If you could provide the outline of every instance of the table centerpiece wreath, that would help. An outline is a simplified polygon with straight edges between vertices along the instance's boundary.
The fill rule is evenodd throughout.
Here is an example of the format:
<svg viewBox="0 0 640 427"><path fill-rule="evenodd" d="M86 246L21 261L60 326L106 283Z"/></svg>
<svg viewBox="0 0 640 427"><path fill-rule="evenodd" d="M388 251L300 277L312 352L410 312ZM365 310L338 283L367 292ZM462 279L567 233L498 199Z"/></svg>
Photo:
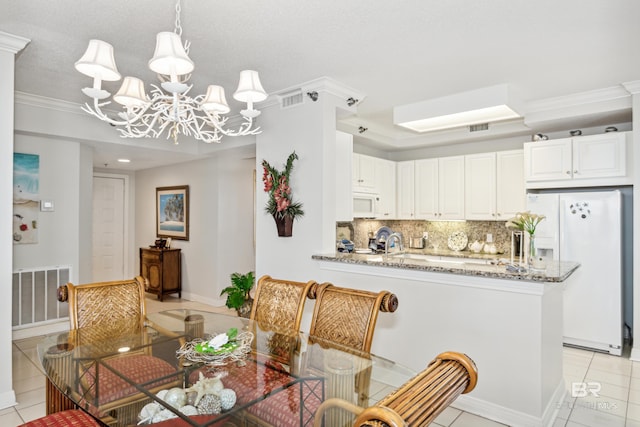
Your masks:
<svg viewBox="0 0 640 427"><path fill-rule="evenodd" d="M208 339L197 338L184 344L175 352L178 358L182 357L194 363L203 363L216 366L221 366L234 361L239 361L245 358L247 354L251 352L251 343L253 340L253 334L247 331L238 333L237 328L230 328L227 332L216 335Z"/></svg>

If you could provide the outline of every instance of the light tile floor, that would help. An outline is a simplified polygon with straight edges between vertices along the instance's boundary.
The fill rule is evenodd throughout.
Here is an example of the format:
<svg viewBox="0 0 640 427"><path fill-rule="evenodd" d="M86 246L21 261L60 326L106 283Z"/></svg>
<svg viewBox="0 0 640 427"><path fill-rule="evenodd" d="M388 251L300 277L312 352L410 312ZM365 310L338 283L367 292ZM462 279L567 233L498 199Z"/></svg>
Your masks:
<svg viewBox="0 0 640 427"><path fill-rule="evenodd" d="M569 398L562 406L558 417L553 427L578 427L582 426L599 427L640 427L640 362L630 362L628 352L621 357L564 347L564 374L569 390L573 382L590 384L585 397ZM13 341L13 382L18 404L11 408L0 410L0 426L17 426L23 423L45 415L45 377L37 356L36 347L41 337ZM432 425L440 427L497 427L505 425L449 407L436 420ZM227 311L225 307L213 307L199 303L168 297L162 303L151 297L146 299L148 312L178 308L186 308Z"/></svg>

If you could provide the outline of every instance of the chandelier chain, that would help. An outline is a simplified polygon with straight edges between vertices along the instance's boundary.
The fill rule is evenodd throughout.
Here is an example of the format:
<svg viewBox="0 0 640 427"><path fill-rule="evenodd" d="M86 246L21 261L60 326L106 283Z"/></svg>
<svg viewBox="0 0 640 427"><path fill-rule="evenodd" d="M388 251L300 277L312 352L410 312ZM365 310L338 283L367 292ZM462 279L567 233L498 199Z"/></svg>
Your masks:
<svg viewBox="0 0 640 427"><path fill-rule="evenodd" d="M180 17L181 11L181 1L177 0L175 10L176 10L175 27L174 32L180 36L182 36L182 29Z"/></svg>

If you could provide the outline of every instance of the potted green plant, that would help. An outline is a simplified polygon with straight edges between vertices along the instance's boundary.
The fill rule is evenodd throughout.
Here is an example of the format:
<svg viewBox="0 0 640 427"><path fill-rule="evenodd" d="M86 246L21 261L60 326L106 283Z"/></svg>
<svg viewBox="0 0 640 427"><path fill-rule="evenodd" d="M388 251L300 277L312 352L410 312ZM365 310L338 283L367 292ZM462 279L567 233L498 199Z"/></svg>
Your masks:
<svg viewBox="0 0 640 427"><path fill-rule="evenodd" d="M225 288L221 291L221 296L227 293L226 307L236 310L239 316L248 318L250 315L253 302L253 298L250 296L250 292L255 283L254 272L249 272L245 274L236 273L231 274L231 281L232 285Z"/></svg>

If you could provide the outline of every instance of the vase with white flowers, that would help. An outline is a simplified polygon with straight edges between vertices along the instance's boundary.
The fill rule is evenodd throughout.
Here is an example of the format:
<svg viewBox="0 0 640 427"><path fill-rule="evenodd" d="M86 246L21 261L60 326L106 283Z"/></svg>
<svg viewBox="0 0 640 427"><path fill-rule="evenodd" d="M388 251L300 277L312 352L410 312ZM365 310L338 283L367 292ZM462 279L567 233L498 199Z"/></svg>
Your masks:
<svg viewBox="0 0 640 427"><path fill-rule="evenodd" d="M299 159L295 151L289 155L285 164L284 170L280 171L272 166L265 160L262 161L264 190L268 195L268 199L265 211L274 217L277 227L279 237L290 237L292 234L292 226L295 219L303 216L304 212L302 208L302 203L294 201L290 184L290 175L293 169L294 160Z"/></svg>
<svg viewBox="0 0 640 427"><path fill-rule="evenodd" d="M537 254L535 243L535 235L538 224L545 219L545 216L536 214L527 211L517 213L516 216L510 219L506 223L506 228L513 230L519 230L527 233L528 241L528 245L524 246L528 248L528 252L525 256L530 269L544 269L544 259Z"/></svg>

